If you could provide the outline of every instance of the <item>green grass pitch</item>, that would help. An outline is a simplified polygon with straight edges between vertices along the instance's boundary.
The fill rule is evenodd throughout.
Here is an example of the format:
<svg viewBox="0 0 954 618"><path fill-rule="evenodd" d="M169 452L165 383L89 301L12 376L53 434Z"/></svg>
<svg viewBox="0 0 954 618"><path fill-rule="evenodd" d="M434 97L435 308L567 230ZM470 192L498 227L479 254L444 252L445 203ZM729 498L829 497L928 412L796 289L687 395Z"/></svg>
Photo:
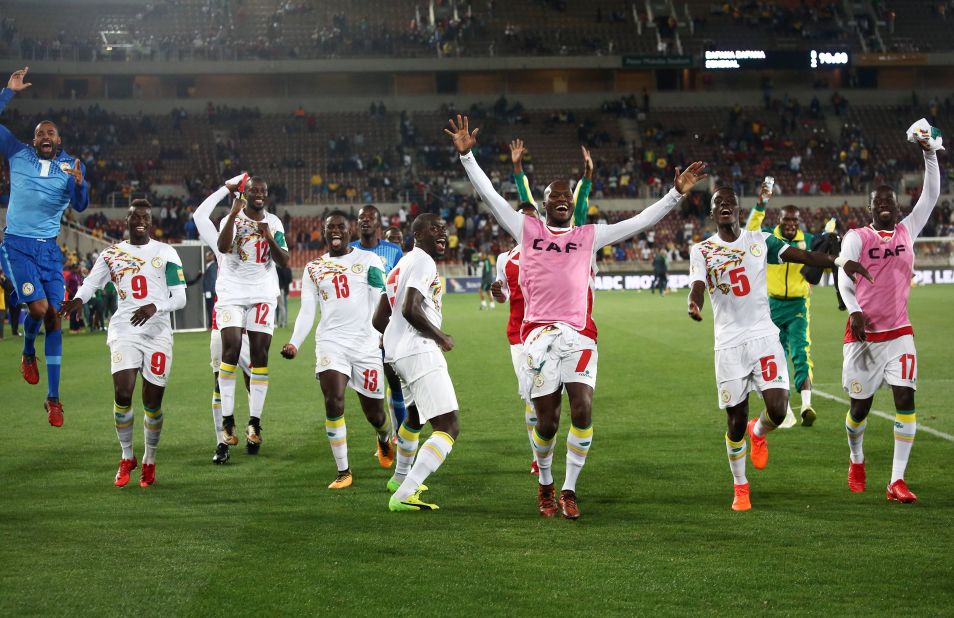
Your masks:
<svg viewBox="0 0 954 618"><path fill-rule="evenodd" d="M769 437L771 461L764 472L748 467L754 510L741 514L730 511L732 488L723 441L724 415L717 407L713 368L711 312L701 325L687 319L684 292L662 298L644 293L598 293L595 314L600 330L598 385L594 401L595 442L577 488L583 516L579 521L541 520L535 512L535 478L529 475L530 452L504 334L507 307L479 313L475 296L445 296L445 327L458 346L447 356L461 406L461 436L446 464L428 482L440 512L390 514L384 484L389 475L372 457L374 435L349 392L346 403L354 487L337 493L325 488L336 472L323 429L323 404L314 375L313 339L293 363L277 354L290 330L278 330L271 351L271 384L263 420L265 442L257 458L235 449L229 466L213 466L207 333L177 335L155 486L142 490L135 481L122 490L111 485L120 454L112 424L112 390L104 335L66 335L62 389L67 419L62 429L50 428L41 407L46 385L28 387L17 374L20 340L0 341L3 441L0 448L0 615L319 615L524 615L554 613L616 615L770 614L775 615L949 615L954 604L954 443L920 431L906 478L921 500L910 506L885 502L893 443L891 422L872 416L867 433L868 493L849 494L846 483L848 453L843 422L846 406L816 395L817 426L777 432ZM950 395L954 386L950 309L954 286L912 290L912 319L916 329L921 379L917 399L919 423L954 435ZM813 334L816 388L840 397L841 338L845 316L836 311L831 289L821 289L814 298ZM568 418L565 413L555 463L556 482L561 484ZM136 452L142 457L142 406L136 402ZM894 411L886 390L880 392L874 408ZM246 397L238 394L238 423L247 419Z"/></svg>

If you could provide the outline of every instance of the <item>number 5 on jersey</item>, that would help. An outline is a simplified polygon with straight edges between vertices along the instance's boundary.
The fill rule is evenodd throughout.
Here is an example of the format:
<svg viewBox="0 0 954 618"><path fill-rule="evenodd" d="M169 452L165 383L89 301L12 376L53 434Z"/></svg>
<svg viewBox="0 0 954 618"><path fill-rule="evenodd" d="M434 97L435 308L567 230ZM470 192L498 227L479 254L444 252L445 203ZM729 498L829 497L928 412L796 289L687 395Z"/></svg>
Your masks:
<svg viewBox="0 0 954 618"><path fill-rule="evenodd" d="M729 278L732 285L731 289L734 295L741 297L748 295L751 289L744 267L740 267L729 271Z"/></svg>

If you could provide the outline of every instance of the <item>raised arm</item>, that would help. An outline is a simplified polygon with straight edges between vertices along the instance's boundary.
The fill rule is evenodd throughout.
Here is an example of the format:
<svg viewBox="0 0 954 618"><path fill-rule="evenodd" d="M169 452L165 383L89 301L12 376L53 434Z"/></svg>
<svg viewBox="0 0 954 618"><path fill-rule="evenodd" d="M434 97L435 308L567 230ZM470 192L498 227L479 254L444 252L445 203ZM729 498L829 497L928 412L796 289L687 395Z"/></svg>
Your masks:
<svg viewBox="0 0 954 618"><path fill-rule="evenodd" d="M635 216L614 224L596 226L596 236L594 248L596 249L619 242L655 225L672 210L695 184L706 177L705 170L705 164L701 162L694 162L685 171L680 174L678 168L674 187L664 197Z"/></svg>
<svg viewBox="0 0 954 618"><path fill-rule="evenodd" d="M73 167L67 172L70 176L72 186L68 187L72 209L78 212L85 211L89 204L89 186L85 179L85 166L78 158L74 160Z"/></svg>
<svg viewBox="0 0 954 618"><path fill-rule="evenodd" d="M454 119L448 120L452 130L444 129L445 133L450 136L459 155L466 172L472 184L501 226L519 242L522 237L522 222L523 216L512 208L508 201L498 194L494 189L492 183L477 163L471 150L476 144L476 138L479 127L470 132L468 117L458 115L456 125Z"/></svg>
<svg viewBox="0 0 954 618"><path fill-rule="evenodd" d="M514 179L520 202L529 202L535 205L526 175L524 174L522 166L522 158L526 153L526 149L522 140L518 138L511 141L510 145Z"/></svg>
<svg viewBox="0 0 954 618"><path fill-rule="evenodd" d="M23 82L25 76L28 71L28 66L13 72L8 81L7 87L0 91L0 114L4 110L6 106L13 98L16 93L29 87L32 84ZM8 129L0 124L0 153L8 159L16 153L23 149L28 148L28 146L16 139Z"/></svg>
<svg viewBox="0 0 954 618"><path fill-rule="evenodd" d="M193 213L193 217L201 240L212 248L218 257L220 253L218 250L218 232L211 220L211 214L218 203L231 192L224 186L218 189L204 200Z"/></svg>
<svg viewBox="0 0 954 618"><path fill-rule="evenodd" d="M769 190L767 185L763 182L758 200L755 207L751 210L744 229L752 231L760 231L765 218L768 201L771 197L771 190Z"/></svg>
<svg viewBox="0 0 954 618"><path fill-rule="evenodd" d="M594 165L589 152L585 146L581 146L584 162L584 173L583 177L575 188L574 195L574 225L579 226L583 225L587 222L588 206L588 198L591 190Z"/></svg>
<svg viewBox="0 0 954 618"><path fill-rule="evenodd" d="M925 164L924 180L921 194L912 211L902 222L908 230L912 238L917 237L927 223L940 195L940 174L936 151L925 149L923 153Z"/></svg>

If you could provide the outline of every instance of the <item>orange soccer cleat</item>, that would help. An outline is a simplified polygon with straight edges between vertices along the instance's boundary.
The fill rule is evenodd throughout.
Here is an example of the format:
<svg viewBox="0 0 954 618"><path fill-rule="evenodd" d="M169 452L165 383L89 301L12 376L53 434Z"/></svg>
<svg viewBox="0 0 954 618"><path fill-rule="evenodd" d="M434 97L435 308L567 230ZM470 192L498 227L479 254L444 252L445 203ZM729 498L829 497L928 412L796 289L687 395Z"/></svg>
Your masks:
<svg viewBox="0 0 954 618"><path fill-rule="evenodd" d="M856 493L864 492L866 488L866 474L865 463L852 463L850 462L848 474L848 486L850 491Z"/></svg>
<svg viewBox="0 0 954 618"><path fill-rule="evenodd" d="M155 471L156 467L155 464L143 464L141 472L141 477L139 483L140 487L144 488L153 485L155 482Z"/></svg>
<svg viewBox="0 0 954 618"><path fill-rule="evenodd" d="M551 518L557 514L558 508L555 498L555 489L552 483L548 485L538 485L538 510L541 517Z"/></svg>
<svg viewBox="0 0 954 618"><path fill-rule="evenodd" d="M577 502L575 492L571 490L562 490L559 501L563 517L570 520L575 520L579 518L581 514Z"/></svg>
<svg viewBox="0 0 954 618"><path fill-rule="evenodd" d="M64 421L63 406L59 401L48 400L44 402L44 407L47 412L49 424L54 427L61 427Z"/></svg>
<svg viewBox="0 0 954 618"><path fill-rule="evenodd" d="M767 441L765 437L757 437L754 433L754 426L758 419L754 418L748 422L748 431L750 438L750 456L752 463L755 468L760 470L766 467L768 460L768 454Z"/></svg>
<svg viewBox="0 0 954 618"><path fill-rule="evenodd" d="M887 486L886 497L888 501L897 501L903 503L913 503L917 501L917 496L910 491L903 479L899 479Z"/></svg>
<svg viewBox="0 0 954 618"><path fill-rule="evenodd" d="M138 463L136 459L132 458L133 459L121 459L115 479L115 486L122 487L129 483L131 471L137 467Z"/></svg>
<svg viewBox="0 0 954 618"><path fill-rule="evenodd" d="M535 459L531 462L530 473L530 474L535 476L539 476L540 472L539 470L539 466Z"/></svg>
<svg viewBox="0 0 954 618"><path fill-rule="evenodd" d="M33 356L21 355L20 371L25 381L33 386L39 383L39 375L36 357Z"/></svg>
<svg viewBox="0 0 954 618"><path fill-rule="evenodd" d="M395 451L389 439L383 443L378 440L376 454L380 466L385 469L389 469L393 464Z"/></svg>
<svg viewBox="0 0 954 618"><path fill-rule="evenodd" d="M750 492L750 488L749 483L739 485L739 484L734 485L734 494L735 496L731 508L735 511L747 511L751 509Z"/></svg>

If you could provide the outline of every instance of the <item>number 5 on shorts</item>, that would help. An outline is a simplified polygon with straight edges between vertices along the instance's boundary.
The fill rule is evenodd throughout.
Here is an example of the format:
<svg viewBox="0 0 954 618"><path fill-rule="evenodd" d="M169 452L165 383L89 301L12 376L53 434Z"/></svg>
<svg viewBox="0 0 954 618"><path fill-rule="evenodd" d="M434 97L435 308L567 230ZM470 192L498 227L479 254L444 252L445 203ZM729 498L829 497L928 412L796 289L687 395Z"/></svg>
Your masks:
<svg viewBox="0 0 954 618"><path fill-rule="evenodd" d="M762 377L765 382L770 382L778 377L778 368L774 356L767 356L759 359Z"/></svg>

